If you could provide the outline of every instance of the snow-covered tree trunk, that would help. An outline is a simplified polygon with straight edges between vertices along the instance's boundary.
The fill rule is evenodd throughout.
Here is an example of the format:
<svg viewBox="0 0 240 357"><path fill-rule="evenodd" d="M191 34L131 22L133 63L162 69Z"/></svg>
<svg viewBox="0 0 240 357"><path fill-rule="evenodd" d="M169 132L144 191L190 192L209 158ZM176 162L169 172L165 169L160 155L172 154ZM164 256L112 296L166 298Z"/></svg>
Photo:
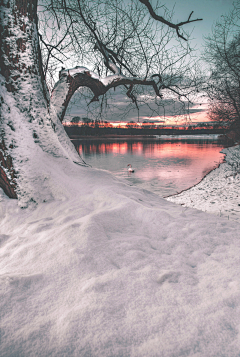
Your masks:
<svg viewBox="0 0 240 357"><path fill-rule="evenodd" d="M37 29L37 0L0 0L0 33L0 60L1 68L0 77L1 87L0 98L1 102L0 141L0 186L9 197L18 198L22 206L26 206L30 201L41 202L45 201L52 197L52 192L48 183L49 177L48 169L50 157L70 159L72 161L79 161L79 157L60 123L54 110L49 104L49 95L44 81Z"/></svg>

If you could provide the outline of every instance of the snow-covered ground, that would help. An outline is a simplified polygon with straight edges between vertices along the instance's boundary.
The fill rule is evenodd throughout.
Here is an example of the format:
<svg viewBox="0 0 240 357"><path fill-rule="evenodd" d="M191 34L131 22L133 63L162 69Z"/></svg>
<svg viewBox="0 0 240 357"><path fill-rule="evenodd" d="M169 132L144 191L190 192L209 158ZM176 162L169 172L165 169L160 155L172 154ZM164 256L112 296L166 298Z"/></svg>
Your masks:
<svg viewBox="0 0 240 357"><path fill-rule="evenodd" d="M215 192L214 186L219 182L218 192L211 200L220 201L224 198L226 204L221 206L222 217L198 210L177 205L152 193L129 185L115 178L108 172L75 165L65 158L53 157L48 168L49 185L54 174L61 178L51 190L57 192L52 200L24 209L19 207L16 200L9 199L1 192L0 201L0 357L56 356L97 357L149 356L174 357L184 356L199 357L224 356L233 357L240 355L240 223L222 216L227 215L233 205L237 209L240 198L232 201L228 195L237 193L239 178L230 175L230 166L223 165L208 176L209 195ZM204 188L197 197L207 198L200 202L210 201ZM234 148L228 150L234 158ZM190 191L197 190L199 186L183 194L188 195ZM221 179L216 179L218 171ZM61 167L61 176L57 172ZM218 205L209 203L209 207Z"/></svg>
<svg viewBox="0 0 240 357"><path fill-rule="evenodd" d="M222 150L222 152L226 154L225 158L225 162L216 169L211 172L197 185L186 191L185 191L178 195L167 198L170 201L180 204L184 207L191 207L215 214L221 217L223 216L228 219L235 220L240 222L240 146L239 145Z"/></svg>

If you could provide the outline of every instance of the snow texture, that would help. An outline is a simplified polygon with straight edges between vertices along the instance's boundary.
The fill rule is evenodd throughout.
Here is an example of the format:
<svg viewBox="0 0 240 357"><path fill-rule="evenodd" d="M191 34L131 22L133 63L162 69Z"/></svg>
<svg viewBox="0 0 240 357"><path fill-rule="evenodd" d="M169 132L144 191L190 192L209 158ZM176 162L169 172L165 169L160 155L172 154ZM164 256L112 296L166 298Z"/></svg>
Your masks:
<svg viewBox="0 0 240 357"><path fill-rule="evenodd" d="M240 221L240 149L240 145L235 146L221 151L221 152L226 154L224 163L210 173L197 185L186 191L185 191L178 195L167 198L170 201L180 204L184 207L190 207L195 208L234 220Z"/></svg>
<svg viewBox="0 0 240 357"><path fill-rule="evenodd" d="M0 357L53 356L130 356L193 357L236 356L240 354L240 223L170 202L152 193L129 185L123 180L118 180L106 171L78 166L67 159L46 154L44 160L38 163L44 173L48 166L48 177L47 186L52 185L51 190L55 194L51 201L39 204L34 208L21 209L15 200L11 200L1 193L0 200L0 340ZM45 189L39 181L39 191ZM233 149L228 149L231 155Z"/></svg>
<svg viewBox="0 0 240 357"><path fill-rule="evenodd" d="M108 172L81 166L81 161L67 137L52 106L48 111L39 76L34 70L15 80L16 94L5 91L4 77L0 77L2 104L2 114L6 120L1 125L5 144L13 158L17 174L19 201L10 199L0 190L0 357L55 356L101 356L108 357L132 356L190 357L240 356L240 223L169 202L150 192L129 186L127 182L116 179ZM34 43L26 42L26 50L20 56L19 67L24 68L25 64L35 70L36 65L33 48L37 46L37 29L29 28L27 32L35 30ZM16 24L9 7L4 13L5 24L20 34L11 34L6 45L14 52L13 35L26 36L21 31L21 24ZM237 175L233 178L226 178L234 187ZM23 23L28 26L27 19L22 18Z"/></svg>

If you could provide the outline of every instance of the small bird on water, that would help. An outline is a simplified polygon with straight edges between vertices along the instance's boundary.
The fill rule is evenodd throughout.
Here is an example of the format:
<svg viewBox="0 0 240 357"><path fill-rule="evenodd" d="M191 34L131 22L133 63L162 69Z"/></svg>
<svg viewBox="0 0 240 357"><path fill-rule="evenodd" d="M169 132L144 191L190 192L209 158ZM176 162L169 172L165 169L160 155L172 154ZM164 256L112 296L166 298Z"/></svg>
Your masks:
<svg viewBox="0 0 240 357"><path fill-rule="evenodd" d="M133 173L134 171L134 169L133 169L131 164L129 164L127 165L128 169L128 173L129 172Z"/></svg>

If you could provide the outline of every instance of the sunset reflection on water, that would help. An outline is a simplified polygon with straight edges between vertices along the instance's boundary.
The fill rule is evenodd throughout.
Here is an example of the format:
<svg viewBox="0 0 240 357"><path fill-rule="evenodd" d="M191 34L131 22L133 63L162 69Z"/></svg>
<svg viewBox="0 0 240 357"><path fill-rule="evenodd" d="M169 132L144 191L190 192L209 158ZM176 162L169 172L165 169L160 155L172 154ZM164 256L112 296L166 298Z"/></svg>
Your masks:
<svg viewBox="0 0 240 357"><path fill-rule="evenodd" d="M90 164L94 167L111 171L114 175L125 178L133 184L155 192L163 196L174 194L194 185L205 175L223 161L224 155L220 152L225 146L218 141L211 139L192 139L138 140L111 140L74 140L73 142L82 157ZM130 176L128 175L127 166L130 162L136 171Z"/></svg>

